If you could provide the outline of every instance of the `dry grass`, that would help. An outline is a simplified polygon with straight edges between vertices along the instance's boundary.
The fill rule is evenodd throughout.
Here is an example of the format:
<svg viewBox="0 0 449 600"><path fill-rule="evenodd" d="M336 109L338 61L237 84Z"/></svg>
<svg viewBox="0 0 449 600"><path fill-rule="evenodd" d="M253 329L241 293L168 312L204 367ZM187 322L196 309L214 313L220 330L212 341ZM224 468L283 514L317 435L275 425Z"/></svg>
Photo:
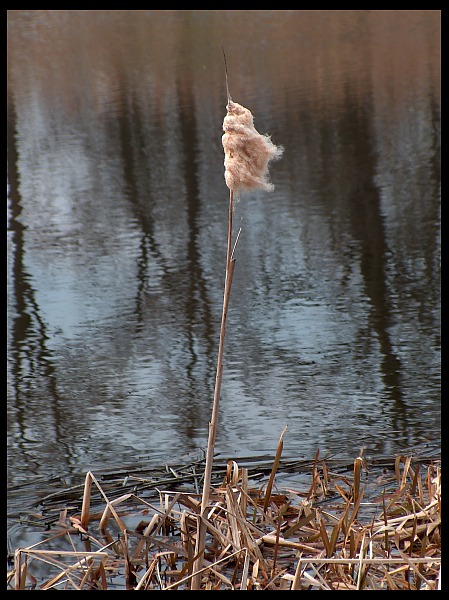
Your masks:
<svg viewBox="0 0 449 600"><path fill-rule="evenodd" d="M425 465L407 456L397 456L387 470L367 471L363 455L356 458L351 469L342 474L332 467L332 461L320 460L318 453L311 467L308 487L303 491L288 489L278 491L274 482L282 448L282 435L275 460L259 485L250 485L250 471L230 460L210 491L208 509L204 521L207 531L203 565L200 575L201 589L259 590L282 589L338 590L342 589L397 590L440 590L441 536L441 471L435 460ZM60 507L49 532L39 544L15 550L13 569L8 574L8 589L70 589L79 590L136 589L183 590L190 589L194 572L196 539L201 512L202 495L197 490L200 482L186 490L186 471L167 467L166 476L172 475L170 490L164 489L144 477L126 477L126 487L122 476L115 481L102 483L91 472L87 474L77 509ZM62 493L58 502L55 494L47 502L61 504ZM368 488L373 498L365 502L364 494ZM131 482L135 491L123 493ZM151 488L151 498L144 496Z"/></svg>

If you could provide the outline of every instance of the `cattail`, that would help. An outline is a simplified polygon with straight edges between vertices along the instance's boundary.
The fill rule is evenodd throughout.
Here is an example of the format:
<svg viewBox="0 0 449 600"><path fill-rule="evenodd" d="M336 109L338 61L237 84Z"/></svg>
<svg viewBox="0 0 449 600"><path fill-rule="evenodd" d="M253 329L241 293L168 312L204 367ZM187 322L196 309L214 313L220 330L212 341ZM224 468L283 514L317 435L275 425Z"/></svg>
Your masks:
<svg viewBox="0 0 449 600"><path fill-rule="evenodd" d="M208 509L215 442L217 427L223 367L223 356L227 317L235 263L234 251L238 240L238 235L232 251L232 227L234 195L254 189L272 190L274 186L268 181L268 166L270 161L280 158L284 148L275 146L268 136L259 134L253 125L253 116L249 110L237 103L233 102L229 92L227 78L226 57L223 51L225 61L226 83L228 100L226 117L224 117L222 142L225 153L225 179L230 192L225 284L214 395L211 420L209 424L209 435L206 456L201 507L201 517L198 524L195 552L194 572L191 585L192 590L201 589L201 576L205 547L207 529L206 525Z"/></svg>
<svg viewBox="0 0 449 600"><path fill-rule="evenodd" d="M222 137L222 142L225 154L225 178L228 188L237 194L254 189L262 189L270 192L274 187L268 180L268 166L270 161L279 159L282 155L283 148L273 144L269 136L260 134L254 127L253 116L249 110L241 105L232 101L228 93L227 114L224 119L223 126L224 133Z"/></svg>

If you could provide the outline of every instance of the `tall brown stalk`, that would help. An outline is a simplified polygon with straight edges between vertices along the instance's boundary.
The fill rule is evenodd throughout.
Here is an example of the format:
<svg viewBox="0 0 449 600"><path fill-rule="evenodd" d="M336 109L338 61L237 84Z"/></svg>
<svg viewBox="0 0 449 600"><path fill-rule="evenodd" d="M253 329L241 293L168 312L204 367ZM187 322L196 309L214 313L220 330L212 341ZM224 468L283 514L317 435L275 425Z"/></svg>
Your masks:
<svg viewBox="0 0 449 600"><path fill-rule="evenodd" d="M234 192L230 189L229 208L228 235L227 248L224 295L220 333L216 377L213 403L212 416L209 426L209 437L206 460L201 510L202 514L206 510L209 498L209 494L215 442L217 426L223 367L223 359L224 343L226 332L226 322L235 264L235 259L232 253L232 223Z"/></svg>
<svg viewBox="0 0 449 600"><path fill-rule="evenodd" d="M232 250L232 224L234 193L232 189L230 190L229 205L228 234L224 293L221 324L214 395L211 421L209 424L209 432L201 507L195 553L197 557L194 568L196 574L192 579L192 584L191 589L200 589L201 579L201 574L197 572L202 568L207 526L207 509L209 501L214 451L218 420L220 396L223 368L223 361L224 343L226 332L226 322L235 264L235 260Z"/></svg>
<svg viewBox="0 0 449 600"><path fill-rule="evenodd" d="M201 571L204 555L207 526L207 513L209 501L214 452L219 410L220 395L222 379L224 344L226 332L226 322L235 265L232 246L232 222L234 206L234 194L256 189L272 190L273 186L268 180L268 163L282 155L283 149L274 145L268 136L261 136L254 127L252 114L249 110L232 100L228 90L227 114L223 123L224 134L222 140L225 156L225 179L230 192L225 282L219 345L212 414L209 426L209 432L201 507L198 524L195 552L194 573L192 580L191 590L201 589Z"/></svg>

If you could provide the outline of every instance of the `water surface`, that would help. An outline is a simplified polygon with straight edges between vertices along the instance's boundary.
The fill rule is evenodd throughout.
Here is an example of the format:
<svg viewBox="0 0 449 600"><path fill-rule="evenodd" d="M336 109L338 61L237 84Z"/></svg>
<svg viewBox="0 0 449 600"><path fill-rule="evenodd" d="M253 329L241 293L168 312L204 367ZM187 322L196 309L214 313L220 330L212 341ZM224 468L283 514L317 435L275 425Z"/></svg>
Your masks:
<svg viewBox="0 0 449 600"><path fill-rule="evenodd" d="M228 191L225 184L221 138L226 101L222 44L226 49L231 95L253 112L257 129L285 148L284 157L270 169L275 191L250 194L238 202L233 224L241 229L227 331L217 450L230 457L273 452L285 424L284 453L298 458L335 452L353 459L363 445L368 456L391 454L439 433L440 409L440 13L434 11L59 11L8 11L8 487L57 476L167 460L206 446L214 387L226 253ZM10 514L22 511L24 500L11 493ZM46 493L41 482L33 492Z"/></svg>

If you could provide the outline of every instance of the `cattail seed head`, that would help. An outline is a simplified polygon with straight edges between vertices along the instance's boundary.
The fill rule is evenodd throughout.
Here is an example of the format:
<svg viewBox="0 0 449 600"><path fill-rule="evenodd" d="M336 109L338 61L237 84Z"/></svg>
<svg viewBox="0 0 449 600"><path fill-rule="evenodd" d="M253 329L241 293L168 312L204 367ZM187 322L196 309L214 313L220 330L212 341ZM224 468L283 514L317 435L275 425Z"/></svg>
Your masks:
<svg viewBox="0 0 449 600"><path fill-rule="evenodd" d="M232 101L229 96L227 107L227 114L224 119L223 126L224 133L222 137L222 142L225 154L225 178L228 188L232 191L238 193L256 189L270 191L275 187L268 181L268 166L270 161L279 159L282 155L283 148L272 143L268 135L260 135L254 126L252 113L246 108L239 104Z"/></svg>

